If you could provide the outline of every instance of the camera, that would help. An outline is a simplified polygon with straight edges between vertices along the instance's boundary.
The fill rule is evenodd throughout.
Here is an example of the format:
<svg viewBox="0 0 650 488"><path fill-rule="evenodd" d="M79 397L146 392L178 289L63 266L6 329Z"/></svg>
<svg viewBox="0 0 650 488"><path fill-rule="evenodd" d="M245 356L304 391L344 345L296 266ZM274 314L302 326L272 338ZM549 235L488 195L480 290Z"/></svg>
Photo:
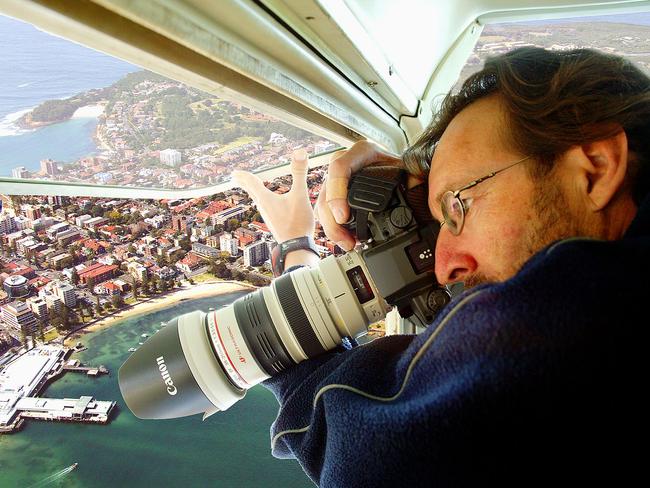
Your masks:
<svg viewBox="0 0 650 488"><path fill-rule="evenodd" d="M355 233L359 243L355 249L341 256L328 256L313 267L303 267L274 279L271 285L259 289L218 310L191 312L175 318L150 338L124 362L118 373L119 387L128 407L137 417L145 419L168 419L203 413L203 418L228 408L242 398L248 389L300 362L336 348L349 338L357 339L366 334L368 326L383 319L392 307L396 307L402 317L411 317L425 326L451 298L448 289L438 284L434 274L434 249L440 226L430 215L427 202L427 187L424 183L408 189L406 171L391 167L369 167L351 178L348 194L352 220L346 225Z"/></svg>

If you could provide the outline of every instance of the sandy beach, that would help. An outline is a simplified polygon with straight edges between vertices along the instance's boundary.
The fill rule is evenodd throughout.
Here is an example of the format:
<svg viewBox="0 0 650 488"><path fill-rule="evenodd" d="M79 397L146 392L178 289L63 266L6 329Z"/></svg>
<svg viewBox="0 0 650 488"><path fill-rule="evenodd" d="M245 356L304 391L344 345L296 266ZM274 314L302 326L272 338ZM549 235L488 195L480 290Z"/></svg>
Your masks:
<svg viewBox="0 0 650 488"><path fill-rule="evenodd" d="M216 281L208 281L194 285L185 285L181 288L173 292L163 295L157 296L124 309L112 315L98 321L73 334L66 340L64 345L68 347L73 347L82 335L104 329L132 316L148 313L168 307L180 301L202 298L245 290L252 290L256 287L243 283L231 281Z"/></svg>
<svg viewBox="0 0 650 488"><path fill-rule="evenodd" d="M104 112L105 106L103 105L86 105L88 106L83 106L77 109L74 113L71 118L75 119L78 118L95 118L100 116Z"/></svg>

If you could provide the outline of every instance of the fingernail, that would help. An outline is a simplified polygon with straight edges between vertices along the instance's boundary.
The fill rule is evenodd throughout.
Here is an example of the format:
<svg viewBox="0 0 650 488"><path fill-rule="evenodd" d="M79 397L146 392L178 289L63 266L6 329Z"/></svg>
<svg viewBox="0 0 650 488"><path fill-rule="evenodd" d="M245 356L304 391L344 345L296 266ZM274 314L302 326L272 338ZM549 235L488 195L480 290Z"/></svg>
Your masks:
<svg viewBox="0 0 650 488"><path fill-rule="evenodd" d="M344 214L342 209L338 207L335 207L332 209L334 217L337 223L341 224L345 223L345 221Z"/></svg>

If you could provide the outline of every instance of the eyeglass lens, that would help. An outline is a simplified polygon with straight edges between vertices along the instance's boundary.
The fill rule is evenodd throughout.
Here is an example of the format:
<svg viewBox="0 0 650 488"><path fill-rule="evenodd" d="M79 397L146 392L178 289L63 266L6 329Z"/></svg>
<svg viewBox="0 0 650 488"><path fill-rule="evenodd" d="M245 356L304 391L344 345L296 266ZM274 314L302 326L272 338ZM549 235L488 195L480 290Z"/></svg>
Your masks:
<svg viewBox="0 0 650 488"><path fill-rule="evenodd" d="M464 221L464 217L465 209L459 197L452 191L448 191L443 194L441 201L441 208L445 224L447 225L450 232L455 235L459 234L462 228Z"/></svg>

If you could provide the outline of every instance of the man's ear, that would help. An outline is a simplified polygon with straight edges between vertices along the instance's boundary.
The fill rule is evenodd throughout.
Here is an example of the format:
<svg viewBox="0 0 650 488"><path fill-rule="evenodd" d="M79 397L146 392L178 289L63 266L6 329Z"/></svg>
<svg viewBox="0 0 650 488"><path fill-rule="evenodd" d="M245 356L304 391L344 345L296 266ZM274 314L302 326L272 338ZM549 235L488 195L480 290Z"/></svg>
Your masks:
<svg viewBox="0 0 650 488"><path fill-rule="evenodd" d="M580 163L581 181L580 188L584 191L583 195L590 201L593 210L598 211L606 207L612 200L624 182L628 165L628 141L624 131L620 130L615 135L580 146L581 154Z"/></svg>

